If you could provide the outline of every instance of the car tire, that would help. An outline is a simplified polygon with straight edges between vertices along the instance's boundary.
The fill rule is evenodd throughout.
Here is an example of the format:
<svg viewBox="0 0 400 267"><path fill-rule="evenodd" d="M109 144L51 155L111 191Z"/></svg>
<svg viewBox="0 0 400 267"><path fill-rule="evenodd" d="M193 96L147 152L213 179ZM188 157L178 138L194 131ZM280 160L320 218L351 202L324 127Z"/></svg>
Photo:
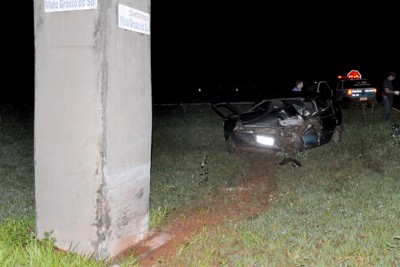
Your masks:
<svg viewBox="0 0 400 267"><path fill-rule="evenodd" d="M226 130L224 130L224 140L228 140L230 135L230 132Z"/></svg>

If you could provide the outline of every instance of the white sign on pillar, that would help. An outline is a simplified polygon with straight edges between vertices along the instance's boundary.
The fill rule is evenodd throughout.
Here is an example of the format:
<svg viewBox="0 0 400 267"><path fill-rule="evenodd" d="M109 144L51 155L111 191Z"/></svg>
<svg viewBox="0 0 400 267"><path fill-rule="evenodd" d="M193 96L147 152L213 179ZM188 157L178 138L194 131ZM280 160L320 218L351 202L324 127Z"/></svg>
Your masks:
<svg viewBox="0 0 400 267"><path fill-rule="evenodd" d="M150 35L150 14L121 4L119 4L118 7L118 27L121 28Z"/></svg>
<svg viewBox="0 0 400 267"><path fill-rule="evenodd" d="M97 7L97 0L44 0L44 11L47 12L69 11L79 10L96 9Z"/></svg>

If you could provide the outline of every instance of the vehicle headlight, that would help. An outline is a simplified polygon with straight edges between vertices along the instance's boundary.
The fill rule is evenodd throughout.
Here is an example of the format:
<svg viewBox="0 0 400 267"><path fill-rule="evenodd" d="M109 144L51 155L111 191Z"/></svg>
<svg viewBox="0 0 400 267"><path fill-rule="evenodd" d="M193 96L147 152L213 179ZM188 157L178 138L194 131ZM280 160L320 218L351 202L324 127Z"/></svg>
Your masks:
<svg viewBox="0 0 400 267"><path fill-rule="evenodd" d="M274 138L269 136L261 135L257 135L256 137L256 141L261 144L271 146L273 146L275 142Z"/></svg>

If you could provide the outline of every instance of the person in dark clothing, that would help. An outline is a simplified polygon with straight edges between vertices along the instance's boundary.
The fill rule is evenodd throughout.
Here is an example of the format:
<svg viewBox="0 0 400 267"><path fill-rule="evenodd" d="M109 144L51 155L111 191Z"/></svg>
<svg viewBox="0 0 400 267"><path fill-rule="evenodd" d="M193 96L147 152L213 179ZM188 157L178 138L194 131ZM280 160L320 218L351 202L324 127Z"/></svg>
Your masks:
<svg viewBox="0 0 400 267"><path fill-rule="evenodd" d="M391 112L393 101L394 95L399 95L399 91L395 91L392 81L397 78L396 77L396 73L392 72L390 72L388 76L383 82L383 97L382 102L383 100L384 108L383 121L387 121L389 120L389 116Z"/></svg>

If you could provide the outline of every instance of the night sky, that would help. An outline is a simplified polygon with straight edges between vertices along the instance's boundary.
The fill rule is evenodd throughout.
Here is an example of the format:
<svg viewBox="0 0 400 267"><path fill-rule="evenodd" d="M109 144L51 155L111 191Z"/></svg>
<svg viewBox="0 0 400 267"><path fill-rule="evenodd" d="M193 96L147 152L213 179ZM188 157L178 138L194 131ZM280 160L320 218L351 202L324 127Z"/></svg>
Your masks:
<svg viewBox="0 0 400 267"><path fill-rule="evenodd" d="M5 1L3 8L3 16L1 16L1 53L1 75L0 104L23 104L32 103L34 98L34 46L33 23L33 1L28 1L20 7L14 2L10 1Z"/></svg>
<svg viewBox="0 0 400 267"><path fill-rule="evenodd" d="M297 79L306 80L324 79L330 81L331 87L336 87L337 75L344 75L352 69L358 69L363 76L375 80L379 87L389 71L400 73L400 46L396 41L400 32L400 12L394 13L389 6L380 8L378 4L352 7L352 1L343 7L326 3L306 6L304 1L294 5L288 2L278 3L268 6L269 2L243 1L239 4L232 1L217 4L197 1L185 5L168 1L152 1L152 45L153 91L156 101L171 97L176 92L195 92L197 87L216 88L216 84L225 87L247 84L256 84L267 90L281 90L283 84L292 87Z"/></svg>
<svg viewBox="0 0 400 267"><path fill-rule="evenodd" d="M323 2L319 5L313 5L302 2L295 4L284 2L271 4L263 1L250 1L237 3L233 1L151 1L151 39L152 91L154 101L196 101L196 90L200 87L207 88L209 94L213 95L213 90L241 85L254 85L272 91L280 90L283 84L292 86L297 79L307 80L320 79L328 80L332 86L336 86L336 76L345 74L352 69L358 69L364 77L372 78L379 87L389 71L394 71L400 74L400 46L397 40L400 34L400 12L389 5L376 3L369 5L356 6L350 1L346 7ZM33 0L16 11L19 15L12 20L3 16L2 40L3 62L3 84L0 97L2 102L26 102L33 101L34 91L34 57ZM9 10L16 10L9 0Z"/></svg>

